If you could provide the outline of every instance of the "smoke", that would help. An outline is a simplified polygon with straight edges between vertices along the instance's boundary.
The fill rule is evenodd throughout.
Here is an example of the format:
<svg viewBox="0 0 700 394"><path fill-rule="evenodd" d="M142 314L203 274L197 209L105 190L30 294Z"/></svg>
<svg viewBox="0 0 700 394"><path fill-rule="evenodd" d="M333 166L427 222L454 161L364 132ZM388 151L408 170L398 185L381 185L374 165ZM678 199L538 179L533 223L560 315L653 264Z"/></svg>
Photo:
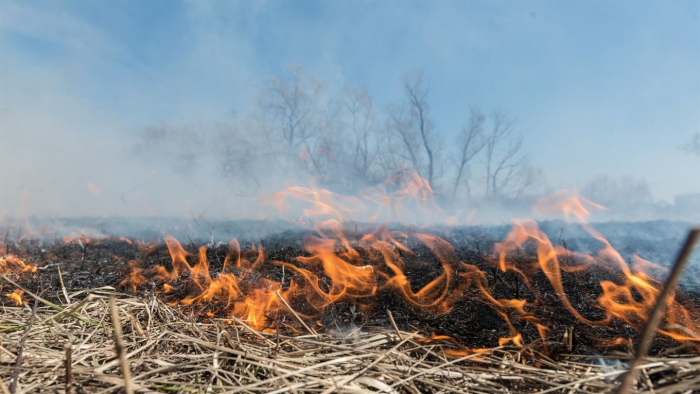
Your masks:
<svg viewBox="0 0 700 394"><path fill-rule="evenodd" d="M386 182L402 170L418 170L423 178L434 177L434 194L428 202L405 207L405 214L383 212L382 220L465 225L508 222L511 217L531 217L530 206L536 197L564 187L580 187L584 196L611 208L593 220L645 220L663 218L700 221L699 184L688 179L687 169L698 165L697 157L683 154L678 148L696 129L697 83L677 83L685 75L697 82L691 66L698 58L681 47L653 74L659 85L644 85L650 70L631 73L615 86L618 93L596 104L602 87L619 80L617 64L644 64L647 40L630 38L631 57L593 59L589 70L610 67L581 94L574 94L591 76L579 70L578 56L571 64L551 53L542 53L545 63L533 64L511 47L544 40L541 32L560 27L567 13L537 13L539 20L532 20L532 10L483 10L485 15L504 15L509 18L460 19L456 4L445 4L427 12L402 7L398 14L416 23L416 31L396 33L398 26L374 19L395 10L379 7L377 15L356 24L348 22L344 6L324 6L317 11L325 17L310 21L294 10L262 2L253 4L190 4L167 9L151 9L159 18L125 4L116 23L108 24L111 14L98 6L0 4L0 181L0 213L13 220L81 217L102 218L183 218L198 222L237 219L270 220L300 218L303 205L280 214L273 193L295 186L330 190L338 195L360 198L368 208L349 219L369 222L381 206L376 195L380 189L389 194L397 190ZM507 195L490 198L483 151L465 165L461 183L455 187L456 169L454 150L460 129L470 122L468 109L477 106L485 111L484 137L490 131L489 114L502 107L512 114L515 134L495 151L494 162L508 154L510 146L523 145L512 162L518 165ZM408 108L400 74L423 69L431 137L441 160L428 175L429 159L414 128L416 108ZM274 111L296 86L302 87L298 117L306 131L293 140L284 131L285 112ZM545 69L538 77L561 89L532 98L541 84L513 84L511 64L522 64L528 69ZM285 66L299 63L308 70L297 85ZM653 110L654 123L646 115L657 102L676 104L665 115ZM364 56L349 56L342 47L362 48ZM572 42L545 41L552 49ZM451 24L468 27L469 34L450 28ZM649 29L664 31L666 19ZM546 66L561 62L564 73ZM387 47L400 48L400 53L385 53ZM661 130L675 130L661 140ZM612 115L610 108L619 108L621 116ZM658 40L674 40L671 32ZM687 26L669 16L674 25ZM652 48L663 48L655 38ZM358 144L369 135L370 143Z"/></svg>

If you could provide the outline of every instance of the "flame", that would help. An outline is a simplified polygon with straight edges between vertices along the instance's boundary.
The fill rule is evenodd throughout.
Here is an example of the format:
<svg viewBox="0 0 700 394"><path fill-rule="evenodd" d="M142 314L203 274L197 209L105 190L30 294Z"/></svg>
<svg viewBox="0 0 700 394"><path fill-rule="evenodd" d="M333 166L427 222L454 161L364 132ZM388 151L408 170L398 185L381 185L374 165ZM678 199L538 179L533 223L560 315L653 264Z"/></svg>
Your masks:
<svg viewBox="0 0 700 394"><path fill-rule="evenodd" d="M533 205L533 212L537 214L556 213L562 213L566 220L570 220L572 215L582 224L587 224L592 210L608 210L604 206L594 203L580 196L575 188L555 191L552 195L537 199Z"/></svg>
<svg viewBox="0 0 700 394"><path fill-rule="evenodd" d="M380 294L396 297L416 310L436 316L451 313L459 302L476 302L490 306L510 333L498 340L498 345L526 346L526 337L515 327L523 321L536 329L535 338L528 337L546 350L547 335L556 329L548 325L545 302L557 302L580 324L597 326L604 330L614 321L623 322L638 330L642 328L663 286L644 270L657 267L635 255L632 269L604 237L587 223L591 210L605 208L579 197L574 191L559 192L536 203L535 210L541 212L562 212L567 218L574 217L602 247L595 256L567 250L553 243L533 220L516 220L504 240L496 244L489 261L502 272L511 272L530 290L528 298L498 298L489 290L493 285L479 267L460 260L453 246L442 238L425 233L392 231L382 226L374 226L352 235L343 223L358 212L367 212L367 201L377 202L382 208L395 209L410 200L424 203L430 201L432 188L409 175L403 174L412 186L399 188L381 198L339 196L327 190L293 187L275 195L275 205L282 210L289 209L289 198L299 200L308 205L303 211L304 216L318 219L315 226L316 234L305 236L302 243L303 255L286 260L270 258L262 244L252 244L244 250L238 240L231 240L221 271L213 276L206 246L193 253L189 252L173 237L164 238L171 260L171 269L161 266L145 269L135 262L129 262L129 273L120 285L134 291L148 279L156 281L163 290L158 292L172 303L199 305L203 315L236 318L256 330L270 331L282 321L301 319L316 322L332 304L344 302L369 312L376 307L372 299ZM666 301L669 306L659 332L663 335L684 342L700 342L700 312L682 305L673 296ZM563 278L575 280L589 270L615 273L589 291L599 296L590 296L601 316L591 317L578 310L569 298ZM468 349L452 337L434 335L427 340L446 343L448 355L471 354L489 349ZM409 271L429 268L432 276L419 286L411 282ZM531 279L537 276L547 279L555 296L541 295ZM621 340L609 342L613 345L627 343Z"/></svg>
<svg viewBox="0 0 700 394"><path fill-rule="evenodd" d="M633 327L641 329L655 304L663 284L642 271L646 268L661 268L634 254L632 270L620 254L603 235L591 227L587 220L590 213L589 209L607 209L580 197L575 191L560 191L547 198L541 199L535 204L535 211L543 212L560 210L568 220L570 215L574 215L589 234L601 243L602 247L595 258L578 253L571 253L560 247L553 247L551 243L532 221L526 226L519 226L517 221L509 237L513 244L520 246L529 237L538 241L538 259L543 270L569 311L587 324L607 324L614 318L621 320ZM565 254L585 263L586 267L593 265L618 270L623 274L622 284L604 280L600 282L602 293L598 299L598 304L606 312L607 318L598 322L591 322L579 315L568 301L562 287L558 259ZM678 303L672 295L666 302L665 328L657 330L662 334L679 341L687 341L700 342L700 315L697 310L690 310ZM500 265L504 270L505 262L503 250L500 257ZM508 247L503 242L500 246L504 251ZM524 228L529 227L529 231Z"/></svg>
<svg viewBox="0 0 700 394"><path fill-rule="evenodd" d="M37 272L37 267L34 265L26 263L19 258L13 255L7 255L0 258L0 273L8 273L14 271L22 272L33 273Z"/></svg>
<svg viewBox="0 0 700 394"><path fill-rule="evenodd" d="M355 302L373 297L380 291L392 291L414 306L438 315L448 313L458 298L463 296L468 288L476 288L481 300L499 310L507 310L525 314L526 300L496 300L488 293L486 276L479 269L456 259L455 251L448 242L432 235L416 233L410 235L382 230L364 236L358 241L352 242L346 238L340 228L331 226L318 236L307 236L303 242L304 251L309 255L296 257L293 263L273 260L271 264L284 269L295 278L287 283L260 277L266 257L264 247L255 244L243 253L237 240L232 241L221 273L212 279L205 247L200 248L195 263L187 260L195 260L174 237L166 237L165 241L172 260L172 270L159 266L146 271L134 263L130 263L131 272L120 285L134 289L144 282L144 273L164 283L162 294L172 293L174 286L185 278L189 284L189 295L176 302L186 305L199 304L212 306L218 313L227 312L255 329L263 330L271 325L274 319L291 312L286 305L300 305L306 313L298 311L292 312L307 318L321 315L328 306L339 301ZM396 239L401 237L413 239L428 248L440 263L443 272L419 289L414 290L403 270L408 266L399 253L414 253ZM518 335L504 312L501 316L507 321L515 339Z"/></svg>
<svg viewBox="0 0 700 394"><path fill-rule="evenodd" d="M298 222L304 224L306 219L313 219L317 220L332 219L343 222L352 221L366 221L370 223L375 223L381 218L403 222L403 218L409 214L419 213L426 221L437 212L442 212L433 200L433 190L427 181L414 171L398 170L379 185L362 190L355 196L342 195L325 189L317 188L314 184L310 188L297 186L290 187L282 191L273 193L272 205L281 212L290 212L294 206L289 203L290 199L296 203L306 203L306 207L301 210L301 217ZM449 220L446 215L444 220Z"/></svg>
<svg viewBox="0 0 700 394"><path fill-rule="evenodd" d="M62 239L65 244L78 244L82 246L86 245L92 242L92 238L82 234L73 233L71 236L63 236Z"/></svg>
<svg viewBox="0 0 700 394"><path fill-rule="evenodd" d="M172 278L177 278L181 271L187 272L191 271L191 267L187 262L186 258L188 254L181 245L175 238L167 236L164 239L168 249L171 256L173 269L171 274Z"/></svg>
<svg viewBox="0 0 700 394"><path fill-rule="evenodd" d="M499 346L503 346L507 344L512 342L515 346L519 347L523 347L521 334L518 334L513 337L501 338L499 340Z"/></svg>
<svg viewBox="0 0 700 394"><path fill-rule="evenodd" d="M16 305L17 306L22 306L24 303L22 297L24 293L24 290L19 289L15 289L12 293L5 293L5 296L11 299Z"/></svg>
<svg viewBox="0 0 700 394"><path fill-rule="evenodd" d="M146 282L146 278L143 274L142 264L139 261L132 260L128 262L129 273L124 280L121 281L118 285L118 287L126 287L130 289L135 292L139 286Z"/></svg>

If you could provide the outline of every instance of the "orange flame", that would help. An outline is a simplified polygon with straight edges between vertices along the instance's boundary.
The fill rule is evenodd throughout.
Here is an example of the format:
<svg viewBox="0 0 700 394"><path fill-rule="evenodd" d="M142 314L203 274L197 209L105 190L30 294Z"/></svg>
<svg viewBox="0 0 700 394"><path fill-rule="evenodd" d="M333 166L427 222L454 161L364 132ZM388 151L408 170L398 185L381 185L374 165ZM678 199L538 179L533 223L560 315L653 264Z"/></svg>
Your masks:
<svg viewBox="0 0 700 394"><path fill-rule="evenodd" d="M204 305L208 316L227 314L241 320L256 330L269 330L282 317L295 313L294 318L311 319L322 315L330 305L342 301L357 305L373 305L367 301L381 292L392 293L417 309L436 315L448 314L462 297L490 306L507 326L511 334L498 340L499 345L524 346L525 340L514 324L523 321L535 327L544 348L550 328L537 312L548 297L541 297L529 279L543 274L555 293L555 300L582 324L604 326L614 321L622 321L638 329L642 327L658 296L661 284L641 270L653 264L635 256L635 266L631 270L622 257L605 238L586 222L591 209L604 209L598 205L582 199L572 192L560 193L537 202L536 209L545 212L562 211L567 217L574 216L603 247L595 256L570 251L552 243L534 221L516 220L505 239L495 245L493 263L503 272L512 272L520 278L535 299L496 298L489 290L489 282L484 272L476 266L460 261L452 245L447 241L434 235L393 231L380 226L364 234L347 235L341 222L363 208L363 198L350 199L325 191L296 187L277 194L275 204L286 210L286 198L293 197L312 204L303 214L327 219L316 224L317 235L307 235L303 241L303 255L287 261L269 259L262 245L253 244L244 250L236 239L232 240L220 274L212 277L206 247L199 248L198 253L189 254L174 237L164 237L172 262L172 270L159 266L146 270L130 262L131 271L121 284L134 290L149 276L162 283L162 294L172 300L179 294L186 294L175 301L185 305ZM617 273L621 280L601 280L599 289L590 289L600 294L596 305L605 315L597 320L583 315L569 299L563 278L589 269L600 269ZM660 333L680 341L700 342L700 312L685 307L672 297ZM408 268L431 265L406 245L408 241L430 251L430 260L438 262L436 276L419 287L409 281ZM448 342L452 354L471 353L484 350L467 349L447 337L435 336L430 340ZM411 198L429 199L428 189L424 185L412 191Z"/></svg>
<svg viewBox="0 0 700 394"><path fill-rule="evenodd" d="M288 201L291 197L294 201L311 204L301 211L302 217L300 222L310 218L318 220L327 219L334 219L340 221L363 220L373 224L381 217L402 222L404 217L408 214L420 213L426 219L440 210L432 199L434 193L429 183L414 171L400 170L379 185L360 191L357 196L346 196L313 186L309 188L294 186L273 194L273 205L281 212L289 212L292 208Z"/></svg>
<svg viewBox="0 0 700 394"><path fill-rule="evenodd" d="M37 267L34 265L25 263L24 261L17 257L13 255L7 255L0 258L0 273L8 273L13 271L26 272L37 272Z"/></svg>
<svg viewBox="0 0 700 394"><path fill-rule="evenodd" d="M146 282L146 277L143 275L143 271L141 263L137 261L132 260L128 262L129 272L126 278L119 283L117 287L127 287L135 292L139 286Z"/></svg>
<svg viewBox="0 0 700 394"><path fill-rule="evenodd" d="M6 293L5 296L11 299L16 305L17 306L22 306L24 303L22 297L24 293L24 290L19 289L15 289L12 293Z"/></svg>

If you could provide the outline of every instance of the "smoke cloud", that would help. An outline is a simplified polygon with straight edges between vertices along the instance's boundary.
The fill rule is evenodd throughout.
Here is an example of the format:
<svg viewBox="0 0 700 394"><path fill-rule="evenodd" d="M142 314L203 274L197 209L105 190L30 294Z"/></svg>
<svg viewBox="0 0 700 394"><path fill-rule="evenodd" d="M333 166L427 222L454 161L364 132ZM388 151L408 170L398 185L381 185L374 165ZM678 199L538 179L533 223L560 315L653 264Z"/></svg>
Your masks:
<svg viewBox="0 0 700 394"><path fill-rule="evenodd" d="M700 183L692 176L700 157L685 149L700 123L696 109L700 100L699 53L697 6L644 4L633 18L617 5L606 11L585 10L578 21L564 4L542 9L542 4L526 2L506 10L494 5L443 2L427 11L406 5L379 5L368 16L348 4L319 3L298 6L262 2L165 5L156 1L143 8L126 1L113 10L98 4L3 3L0 8L0 210L7 219L73 217L173 217L214 220L237 219L274 220L281 217L273 193L294 186L326 188L337 194L361 198L378 186L391 195L400 186L396 175L414 171L431 181L431 221L456 224L503 223L513 216L531 216L529 207L535 198L561 188L579 187L581 194L610 208L598 220L700 219ZM495 176L485 153L500 113L511 131L495 148L491 165L495 166L520 146ZM463 151L473 153L457 183L464 131L474 126L483 147L476 142ZM610 21L601 33L583 34L587 19ZM362 200L371 208L351 220L372 220L378 203L373 198ZM423 109L412 104L409 86L425 100ZM284 116L302 125L293 139ZM282 215L291 221L301 216L301 206ZM279 105L291 97L298 101L284 108ZM418 213L411 220L425 223ZM304 90L294 97L295 86Z"/></svg>

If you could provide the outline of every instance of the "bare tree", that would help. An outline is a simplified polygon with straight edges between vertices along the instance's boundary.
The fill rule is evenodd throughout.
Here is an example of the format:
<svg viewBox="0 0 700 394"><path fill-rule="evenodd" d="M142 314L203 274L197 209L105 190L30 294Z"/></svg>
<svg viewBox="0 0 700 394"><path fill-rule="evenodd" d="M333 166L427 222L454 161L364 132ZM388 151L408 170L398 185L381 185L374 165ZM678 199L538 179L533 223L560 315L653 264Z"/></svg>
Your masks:
<svg viewBox="0 0 700 394"><path fill-rule="evenodd" d="M409 103L411 124L417 132L421 144L427 157L427 178L430 185L434 188L434 183L436 172L437 161L440 149L440 142L435 128L433 123L428 117L429 107L427 99L429 91L424 85L422 72L413 76L406 76L404 79L404 89Z"/></svg>
<svg viewBox="0 0 700 394"><path fill-rule="evenodd" d="M486 149L485 153L486 157L486 196L490 196L495 195L492 178L495 158L496 148L505 140L509 138L512 132L512 123L508 121L505 113L501 112L494 112L492 116L492 128L486 139Z"/></svg>
<svg viewBox="0 0 700 394"><path fill-rule="evenodd" d="M373 172L377 158L379 146L378 143L379 136L376 124L376 114L371 97L367 89L359 89L349 86L345 89L345 99L343 104L347 114L346 126L349 130L354 143L354 148L351 155L351 166L356 176L365 181L371 182L376 178Z"/></svg>
<svg viewBox="0 0 700 394"><path fill-rule="evenodd" d="M266 131L267 140L273 155L282 154L285 159L282 164L287 165L294 163L300 164L320 180L330 178L330 174L344 161L345 145L340 129L338 117L341 107L328 90L324 82L312 76L307 76L300 67L290 69L286 75L273 77L263 91L259 106L259 121Z"/></svg>
<svg viewBox="0 0 700 394"><path fill-rule="evenodd" d="M521 195L527 187L531 186L536 180L537 172L528 165L527 157L520 153L523 142L522 136L513 136L513 123L504 112L495 112L492 116L492 128L486 139L485 151L486 159L486 195L490 197L502 197L510 194Z"/></svg>
<svg viewBox="0 0 700 394"><path fill-rule="evenodd" d="M526 162L521 168L516 179L516 182L512 183L512 197L517 200L528 190L543 180L543 174L541 169L534 167Z"/></svg>
<svg viewBox="0 0 700 394"><path fill-rule="evenodd" d="M457 191L468 163L485 147L488 140L483 137L483 128L485 117L481 111L477 108L471 108L470 113L470 118L468 126L464 126L457 138L457 147L459 150L457 161L457 173L454 184L453 193L453 198L456 197ZM467 177L464 181L467 188L467 195L471 198L471 188Z"/></svg>
<svg viewBox="0 0 700 394"><path fill-rule="evenodd" d="M388 107L387 127L398 140L401 149L395 149L392 153L393 157L387 158L402 166L409 165L428 181L433 186L440 173L441 137L429 117L428 90L424 85L422 73L404 76L403 83L406 102Z"/></svg>
<svg viewBox="0 0 700 394"><path fill-rule="evenodd" d="M416 168L411 159L418 159L413 149L409 150L406 146L416 146L404 138L402 133L397 133L397 126L401 125L397 121L399 117L392 116L392 111L394 111L394 107L389 107L385 127L379 128L377 134L377 144L380 148L377 152L376 162L382 179L385 179L394 173L398 168Z"/></svg>
<svg viewBox="0 0 700 394"><path fill-rule="evenodd" d="M318 115L322 108L320 97L325 87L324 83L313 78L308 78L300 67L290 68L287 75L273 77L264 91L260 104L264 119L268 121L271 128L272 140L281 140L285 143L287 155L296 155L314 136L317 131L319 119Z"/></svg>
<svg viewBox="0 0 700 394"><path fill-rule="evenodd" d="M420 145L408 111L406 107L401 105L393 105L388 108L388 127L393 133L390 137L398 137L400 145L402 149L394 149L391 156L384 159L393 163L396 167L388 169L391 171L405 164L409 164L414 169L420 172L422 166L421 159ZM390 143L388 147L395 146Z"/></svg>

